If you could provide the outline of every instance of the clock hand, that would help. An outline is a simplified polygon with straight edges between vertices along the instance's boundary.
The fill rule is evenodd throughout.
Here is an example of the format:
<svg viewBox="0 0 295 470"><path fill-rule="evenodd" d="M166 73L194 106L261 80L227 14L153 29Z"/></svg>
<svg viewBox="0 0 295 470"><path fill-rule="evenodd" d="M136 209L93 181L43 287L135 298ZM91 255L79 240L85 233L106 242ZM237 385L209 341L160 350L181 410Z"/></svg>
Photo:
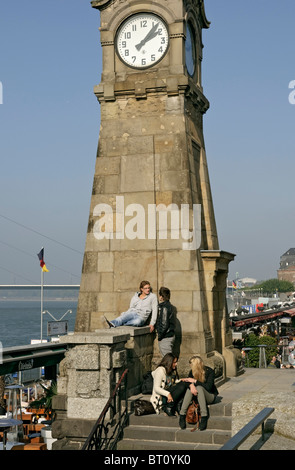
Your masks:
<svg viewBox="0 0 295 470"><path fill-rule="evenodd" d="M141 42L135 46L138 51L142 48L142 46L146 44L146 42L147 42L152 39L158 35L158 32L156 31L159 25L159 23L158 23L154 25L149 32Z"/></svg>

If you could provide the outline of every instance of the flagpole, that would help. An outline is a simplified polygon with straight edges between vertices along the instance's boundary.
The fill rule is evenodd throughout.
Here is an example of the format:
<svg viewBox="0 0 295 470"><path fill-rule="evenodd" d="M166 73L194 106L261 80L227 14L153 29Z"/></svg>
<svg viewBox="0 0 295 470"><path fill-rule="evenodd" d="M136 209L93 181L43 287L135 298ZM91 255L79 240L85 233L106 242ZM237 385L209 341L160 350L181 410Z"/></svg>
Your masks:
<svg viewBox="0 0 295 470"><path fill-rule="evenodd" d="M40 340L42 344L43 334L43 293L44 277L44 273L42 268L41 271L41 327Z"/></svg>

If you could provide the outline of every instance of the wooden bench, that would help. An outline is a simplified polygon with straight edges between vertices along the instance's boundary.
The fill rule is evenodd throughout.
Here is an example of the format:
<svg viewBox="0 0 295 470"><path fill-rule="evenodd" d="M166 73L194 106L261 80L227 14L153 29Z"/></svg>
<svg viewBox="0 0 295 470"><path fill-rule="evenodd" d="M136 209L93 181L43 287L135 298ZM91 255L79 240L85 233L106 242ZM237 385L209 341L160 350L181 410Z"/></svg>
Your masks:
<svg viewBox="0 0 295 470"><path fill-rule="evenodd" d="M220 448L220 450L235 450L261 425L262 427L262 438L264 441L264 423L267 418L274 412L274 408L267 407L261 411L245 426Z"/></svg>

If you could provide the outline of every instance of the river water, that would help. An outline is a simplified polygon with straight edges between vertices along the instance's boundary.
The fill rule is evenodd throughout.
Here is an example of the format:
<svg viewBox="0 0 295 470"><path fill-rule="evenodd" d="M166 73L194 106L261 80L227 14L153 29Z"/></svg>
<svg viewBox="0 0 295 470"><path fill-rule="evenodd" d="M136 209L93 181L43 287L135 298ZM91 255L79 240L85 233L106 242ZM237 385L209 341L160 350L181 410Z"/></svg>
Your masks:
<svg viewBox="0 0 295 470"><path fill-rule="evenodd" d="M30 344L31 340L40 340L41 334L41 307L40 300L0 300L0 341L3 348ZM74 331L77 306L77 300L44 300L43 309L50 312L56 320L60 320L67 310L72 310L72 313L68 313L63 319L63 321L68 321L68 332ZM42 315L42 326L43 330L42 339L49 339L52 337L47 335L47 329L48 323L55 320L47 313Z"/></svg>

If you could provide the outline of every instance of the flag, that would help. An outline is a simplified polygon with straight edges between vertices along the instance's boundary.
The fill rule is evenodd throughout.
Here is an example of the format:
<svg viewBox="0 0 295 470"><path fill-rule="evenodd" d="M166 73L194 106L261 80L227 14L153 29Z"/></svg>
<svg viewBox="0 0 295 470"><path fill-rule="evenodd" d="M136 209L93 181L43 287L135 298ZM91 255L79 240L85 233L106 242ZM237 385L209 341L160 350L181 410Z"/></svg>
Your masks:
<svg viewBox="0 0 295 470"><path fill-rule="evenodd" d="M49 271L46 266L44 260L44 248L42 248L40 252L39 252L37 256L38 256L40 263L40 267L41 267L43 272L49 272Z"/></svg>
<svg viewBox="0 0 295 470"><path fill-rule="evenodd" d="M234 282L236 281L232 281L232 287L236 289L237 287L236 283Z"/></svg>

